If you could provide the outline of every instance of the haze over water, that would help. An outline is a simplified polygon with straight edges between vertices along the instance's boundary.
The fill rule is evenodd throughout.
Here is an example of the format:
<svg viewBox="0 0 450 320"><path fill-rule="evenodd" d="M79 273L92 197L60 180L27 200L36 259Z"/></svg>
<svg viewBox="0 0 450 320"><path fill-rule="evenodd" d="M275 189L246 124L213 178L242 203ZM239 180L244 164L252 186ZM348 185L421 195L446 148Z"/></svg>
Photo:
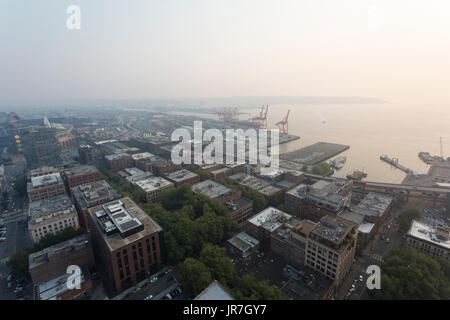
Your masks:
<svg viewBox="0 0 450 320"><path fill-rule="evenodd" d="M268 113L268 128L276 128L275 123L282 119L290 108L289 123L289 133L297 135L302 139L280 146L280 153L288 152L321 141L350 145L350 149L341 154L348 159L341 170L335 171L335 176L344 177L348 173L358 169L368 173L368 180L395 183L399 183L405 178L406 174L379 159L382 154L398 158L400 163L413 170L426 173L430 167L418 158L418 152L423 151L436 155L440 154L439 137L443 137L444 157L450 156L450 108L446 106L436 106L396 104L386 103L387 104L346 105L270 105ZM259 109L255 109L251 111L256 114Z"/></svg>

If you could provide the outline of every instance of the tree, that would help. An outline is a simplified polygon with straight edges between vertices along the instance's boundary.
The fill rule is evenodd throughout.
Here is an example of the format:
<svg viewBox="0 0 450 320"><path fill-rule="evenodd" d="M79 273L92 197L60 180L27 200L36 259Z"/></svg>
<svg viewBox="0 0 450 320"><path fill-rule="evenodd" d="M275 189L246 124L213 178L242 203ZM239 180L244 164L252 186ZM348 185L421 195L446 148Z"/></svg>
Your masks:
<svg viewBox="0 0 450 320"><path fill-rule="evenodd" d="M408 208L403 210L397 218L396 220L399 225L399 230L405 233L409 230L410 226L411 226L412 220L416 220L420 219L422 215L420 210L416 208Z"/></svg>
<svg viewBox="0 0 450 320"><path fill-rule="evenodd" d="M283 292L276 288L270 285L265 281L261 281L255 278L254 274L248 274L241 277L232 291L232 294L235 299L242 300L283 300L287 298Z"/></svg>
<svg viewBox="0 0 450 320"><path fill-rule="evenodd" d="M313 174L325 176L331 172L331 168L329 164L325 162L321 162L313 166L313 171L312 169Z"/></svg>
<svg viewBox="0 0 450 320"><path fill-rule="evenodd" d="M18 194L22 196L26 196L27 194L27 180L26 176L23 176L19 178L15 181L14 188Z"/></svg>
<svg viewBox="0 0 450 320"><path fill-rule="evenodd" d="M204 246L200 254L200 261L204 263L209 269L214 279L220 282L229 286L233 286L236 282L237 278L237 274L234 266L230 258L225 255L225 249L208 243L204 245Z"/></svg>
<svg viewBox="0 0 450 320"><path fill-rule="evenodd" d="M211 283L214 281L208 269L203 262L200 261L193 258L186 258L178 267L180 281L182 282L184 287L194 295L196 296L203 290Z"/></svg>
<svg viewBox="0 0 450 320"><path fill-rule="evenodd" d="M384 259L381 269L381 289L368 291L375 299L450 299L450 279L449 274L450 266L450 262L443 259L435 259L414 249L406 247L392 249Z"/></svg>
<svg viewBox="0 0 450 320"><path fill-rule="evenodd" d="M8 262L8 264L12 270L14 275L19 278L28 276L28 256L32 253L36 252L53 245L73 238L82 234L85 230L81 229L76 230L72 227L68 227L63 230L55 234L48 234L41 238L40 242L32 246L28 246L21 249L11 256Z"/></svg>

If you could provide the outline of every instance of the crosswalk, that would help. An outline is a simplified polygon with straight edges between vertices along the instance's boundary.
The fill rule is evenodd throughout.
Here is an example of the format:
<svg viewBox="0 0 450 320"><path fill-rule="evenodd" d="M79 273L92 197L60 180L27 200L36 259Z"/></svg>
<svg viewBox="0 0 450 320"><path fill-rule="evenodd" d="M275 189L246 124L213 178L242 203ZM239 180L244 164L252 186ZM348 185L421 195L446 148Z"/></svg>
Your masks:
<svg viewBox="0 0 450 320"><path fill-rule="evenodd" d="M380 255L376 254L372 254L370 257L371 259L380 263L384 262L383 261L383 257Z"/></svg>

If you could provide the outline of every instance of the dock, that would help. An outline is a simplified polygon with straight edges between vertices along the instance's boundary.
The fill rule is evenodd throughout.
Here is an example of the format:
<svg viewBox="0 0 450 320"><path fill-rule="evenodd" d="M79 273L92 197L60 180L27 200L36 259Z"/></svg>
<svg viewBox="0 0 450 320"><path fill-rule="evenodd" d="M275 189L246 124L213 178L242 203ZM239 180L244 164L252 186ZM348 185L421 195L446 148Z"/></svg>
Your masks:
<svg viewBox="0 0 450 320"><path fill-rule="evenodd" d="M403 171L408 174L412 172L412 170L402 165L398 162L398 158L390 158L386 155L382 155L381 157L380 155L380 159L397 168Z"/></svg>
<svg viewBox="0 0 450 320"><path fill-rule="evenodd" d="M314 165L321 162L325 161L337 155L350 148L349 146L345 145L323 142L319 142L308 146L291 152L285 153L280 155L280 160L284 160L292 162L297 164L304 165Z"/></svg>

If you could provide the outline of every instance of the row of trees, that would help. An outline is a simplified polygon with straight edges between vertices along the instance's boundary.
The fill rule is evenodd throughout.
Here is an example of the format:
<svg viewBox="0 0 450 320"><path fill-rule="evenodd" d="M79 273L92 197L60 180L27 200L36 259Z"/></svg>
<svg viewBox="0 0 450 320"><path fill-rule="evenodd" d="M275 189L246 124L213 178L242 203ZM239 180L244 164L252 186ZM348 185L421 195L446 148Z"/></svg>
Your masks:
<svg viewBox="0 0 450 320"><path fill-rule="evenodd" d="M11 256L8 262L9 267L12 269L14 276L19 278L28 276L28 256L32 253L36 252L53 245L73 238L80 235L84 233L83 229L76 230L72 227L68 227L63 230L55 234L48 234L41 238L40 242L31 246L24 247Z"/></svg>
<svg viewBox="0 0 450 320"><path fill-rule="evenodd" d="M412 248L407 247L393 248L384 259L381 269L381 290L370 290L369 293L373 298L390 300L395 299L450 299L450 262L442 258L433 258Z"/></svg>

